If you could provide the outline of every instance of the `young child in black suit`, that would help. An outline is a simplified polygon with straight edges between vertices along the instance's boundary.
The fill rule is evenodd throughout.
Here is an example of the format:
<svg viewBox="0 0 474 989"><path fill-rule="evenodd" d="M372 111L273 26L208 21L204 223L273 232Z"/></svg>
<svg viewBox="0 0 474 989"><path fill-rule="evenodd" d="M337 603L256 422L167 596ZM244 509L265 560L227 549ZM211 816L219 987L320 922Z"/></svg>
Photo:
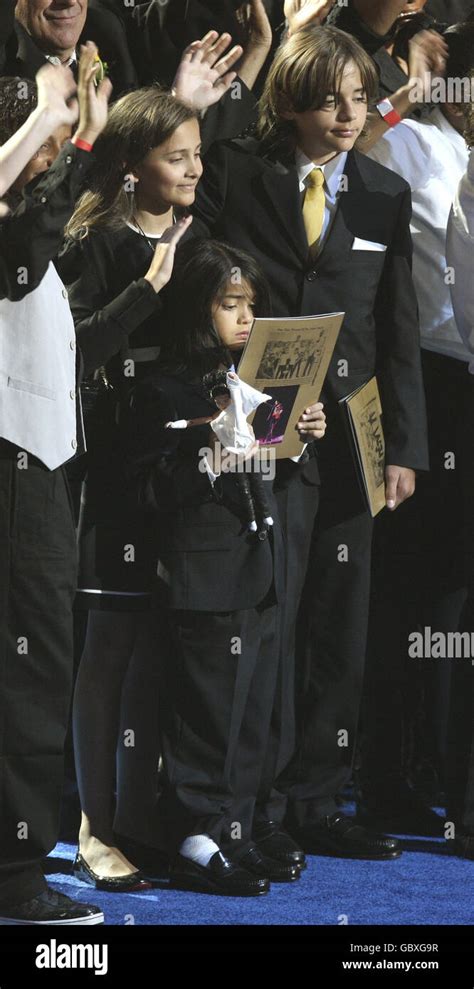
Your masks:
<svg viewBox="0 0 474 989"><path fill-rule="evenodd" d="M232 895L260 895L269 889L269 881L288 882L299 878L302 855L282 861L260 854L253 836L257 803L268 776L268 739L279 670L278 606L285 595L284 549L271 482L262 481L267 491L267 505L274 523L266 540L251 532L234 472L219 472L213 454L215 434L208 425L217 408L203 384L203 375L236 365L255 316L269 311L268 290L257 264L245 252L205 239L187 243L178 252L167 308L170 315L159 361L148 379L137 386L131 401L129 457L141 507L155 516L150 524L158 537L161 596L169 612L174 646L165 661L161 724L165 784L160 809L167 827L172 855L171 884L178 888ZM323 436L326 421L319 405L296 422L302 441ZM169 428L173 421L188 422L188 428ZM245 469L245 456L240 456L240 470Z"/></svg>
<svg viewBox="0 0 474 989"><path fill-rule="evenodd" d="M417 306L411 275L410 189L402 179L359 154L353 147L364 128L368 102L377 89L374 64L354 39L336 29L318 27L297 32L278 50L261 97L258 137L219 144L207 157L194 211L213 233L254 254L271 284L273 311L281 317L345 311L345 319L323 391L329 430L318 456L321 479L321 507L315 526L311 502L301 505L302 489L286 492L285 525L293 584L292 598L298 602L308 558L311 566L306 579L309 628L298 671L299 746L297 754L278 783L289 799L287 821L294 835L311 851L370 858L394 858L400 854L396 841L357 828L337 810L336 796L349 780L356 733L366 642L372 524L361 494L337 401L377 374L383 405L386 445L386 497L391 511L414 491L415 470L427 468L425 408L420 366ZM285 814L284 802L272 812L280 822Z"/></svg>

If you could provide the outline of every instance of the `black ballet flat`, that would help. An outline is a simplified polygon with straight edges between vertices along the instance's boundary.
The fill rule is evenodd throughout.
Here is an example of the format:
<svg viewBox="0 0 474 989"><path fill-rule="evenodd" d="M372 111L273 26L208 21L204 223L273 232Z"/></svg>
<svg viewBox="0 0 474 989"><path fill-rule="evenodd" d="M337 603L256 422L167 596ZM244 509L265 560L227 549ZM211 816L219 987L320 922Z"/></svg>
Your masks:
<svg viewBox="0 0 474 989"><path fill-rule="evenodd" d="M102 891L122 893L142 892L152 888L152 883L146 880L140 871L128 875L113 877L102 877L93 872L87 863L78 851L72 867L73 874L77 879Z"/></svg>

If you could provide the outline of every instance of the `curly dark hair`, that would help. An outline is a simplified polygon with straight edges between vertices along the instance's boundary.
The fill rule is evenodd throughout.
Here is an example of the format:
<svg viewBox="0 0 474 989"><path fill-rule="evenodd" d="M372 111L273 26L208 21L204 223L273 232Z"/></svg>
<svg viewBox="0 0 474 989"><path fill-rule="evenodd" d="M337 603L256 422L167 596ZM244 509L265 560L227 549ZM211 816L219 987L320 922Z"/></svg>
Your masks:
<svg viewBox="0 0 474 989"><path fill-rule="evenodd" d="M13 135L26 121L37 104L37 87L34 81L17 77L2 77L0 81L0 145L6 143Z"/></svg>

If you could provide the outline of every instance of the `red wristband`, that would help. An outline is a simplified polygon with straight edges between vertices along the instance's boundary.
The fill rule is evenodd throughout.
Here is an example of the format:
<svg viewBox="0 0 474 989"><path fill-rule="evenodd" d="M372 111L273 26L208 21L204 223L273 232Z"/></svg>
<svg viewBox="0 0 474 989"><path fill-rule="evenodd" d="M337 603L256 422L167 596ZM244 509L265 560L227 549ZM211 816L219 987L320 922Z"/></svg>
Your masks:
<svg viewBox="0 0 474 989"><path fill-rule="evenodd" d="M92 151L93 145L81 139L73 138L72 142L75 146L84 151L88 152Z"/></svg>
<svg viewBox="0 0 474 989"><path fill-rule="evenodd" d="M399 124L402 120L402 118L394 108L392 111L385 115L384 120L391 128Z"/></svg>
<svg viewBox="0 0 474 989"><path fill-rule="evenodd" d="M376 104L376 108L386 124L390 127L393 127L399 124L402 120L402 118L395 109L389 99L385 99Z"/></svg>

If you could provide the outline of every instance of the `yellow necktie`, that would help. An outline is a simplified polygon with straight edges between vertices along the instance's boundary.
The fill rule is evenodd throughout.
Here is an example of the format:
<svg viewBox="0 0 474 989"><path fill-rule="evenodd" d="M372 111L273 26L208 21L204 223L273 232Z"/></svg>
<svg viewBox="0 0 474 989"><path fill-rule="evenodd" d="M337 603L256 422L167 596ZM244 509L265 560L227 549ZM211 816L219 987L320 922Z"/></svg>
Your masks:
<svg viewBox="0 0 474 989"><path fill-rule="evenodd" d="M303 207L303 217L309 246L310 254L315 255L317 251L323 228L324 220L325 203L324 182L324 172L319 168L314 168L308 177L306 190Z"/></svg>

